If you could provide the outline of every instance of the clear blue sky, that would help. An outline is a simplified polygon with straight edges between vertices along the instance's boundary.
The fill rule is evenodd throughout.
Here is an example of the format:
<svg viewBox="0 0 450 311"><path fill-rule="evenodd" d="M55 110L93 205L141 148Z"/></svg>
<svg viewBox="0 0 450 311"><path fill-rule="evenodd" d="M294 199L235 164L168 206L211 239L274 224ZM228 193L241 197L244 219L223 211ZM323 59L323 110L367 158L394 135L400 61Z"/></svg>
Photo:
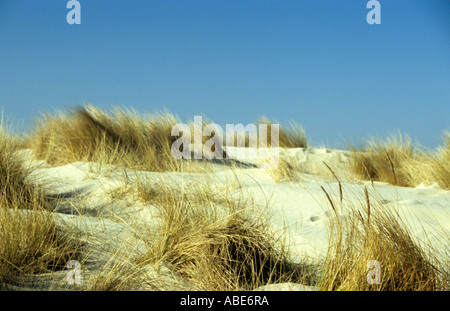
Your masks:
<svg viewBox="0 0 450 311"><path fill-rule="evenodd" d="M201 113L220 124L253 122L258 116L265 115L278 120L283 124L292 120L303 125L314 145L338 146L347 140L364 139L372 135L384 138L399 130L410 135L413 140L433 148L440 144L443 131L450 130L450 0L381 0L381 25L369 25L366 21L366 0L136 0L81 0L81 25L67 25L67 0L0 0L0 103L8 119L28 125L43 111L53 111L86 102L105 108L115 105L148 112L166 108L186 121Z"/></svg>

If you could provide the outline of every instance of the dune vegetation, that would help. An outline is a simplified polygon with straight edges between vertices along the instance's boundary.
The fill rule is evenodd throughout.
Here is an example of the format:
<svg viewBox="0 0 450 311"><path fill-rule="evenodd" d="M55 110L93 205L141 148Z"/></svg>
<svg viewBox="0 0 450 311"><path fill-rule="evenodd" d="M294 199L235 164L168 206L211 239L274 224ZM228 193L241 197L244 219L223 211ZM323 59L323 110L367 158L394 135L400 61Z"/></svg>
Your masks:
<svg viewBox="0 0 450 311"><path fill-rule="evenodd" d="M278 124L279 126L278 133L274 133L276 138L278 135L278 146L281 148L308 148L308 142L305 131L302 126L293 122L287 127L285 127L278 122L277 121L273 121L266 117L259 117L255 122L255 124L262 124L267 126L267 142L268 146L272 145L271 141L272 133L271 129L273 124Z"/></svg>
<svg viewBox="0 0 450 311"><path fill-rule="evenodd" d="M174 171L187 170L186 161L176 161L171 153L171 146L178 137L171 135L172 127L181 122L177 117L166 111L143 116L137 112L115 108L110 112L101 110L91 105L73 108L69 112L52 115L47 113L37 120L27 140L30 148L32 148L37 159L46 161L51 164L60 165L80 161L90 161L111 164L135 169L151 171ZM279 141L279 147L286 148L307 148L307 141L305 133L300 125L293 124L287 129L280 127L278 131ZM267 124L267 145L271 147L271 126L273 122L266 118L258 118L257 124ZM202 144L206 143L212 136L204 134L202 138ZM194 123L190 121L191 137L194 137ZM245 133L245 146L249 146L249 133ZM201 122L203 127L212 122L205 119ZM236 132L234 143L238 144L238 137Z"/></svg>
<svg viewBox="0 0 450 311"><path fill-rule="evenodd" d="M75 232L56 224L55 219L59 204L75 216L100 217L96 210L83 215L78 200L104 207L128 200L123 209L135 206L151 211L152 221L137 229L127 222L136 210L117 216L111 207L101 221L116 221L133 231L133 237L143 243L146 251L102 261L102 267L87 281L86 290L100 290L179 289L174 285L162 286L154 277L146 278L149 267L166 267L195 290L253 290L266 285L282 283L299 284L318 290L449 290L449 250L438 250L415 238L392 204L365 189L364 196L353 201L343 196L343 182L352 182L365 187L371 183L375 190L378 182L404 187L429 186L450 190L450 133L444 134L444 145L436 152L418 148L406 137L378 141L372 140L362 147L349 146L349 157L328 164L324 159L310 164L308 160L319 155L331 160L331 153L325 150L321 153L313 152L302 127L294 123L279 129L279 147L288 151L280 156L278 168L259 175L273 180L273 186L297 187L306 175L314 177L319 184L331 180L324 177L323 171L338 185L339 195L332 195L322 187L323 210L332 208L328 220L329 244L325 257L319 259L293 258L287 243L287 232L274 230L271 223L272 198L268 198L262 207L253 191L246 191L238 175L244 175L255 181L255 188L263 189L256 176L257 166L238 167L239 161L214 161L177 160L172 156L171 147L177 138L171 135L172 126L182 122L168 111L146 115L118 108L105 112L90 104L57 114L45 114L37 119L29 134L23 137L13 136L2 122L0 131L0 284L20 286L23 277L64 270L68 261L82 256ZM72 164L90 162L117 168L116 182L122 185L111 190L105 185L95 186L111 177L84 171L90 187L99 187L76 198L71 195L49 195L21 154L26 151L47 169ZM381 264L380 284L368 283L369 262L374 260ZM272 146L270 126L276 122L262 116L255 122L268 125L268 146ZM92 192L108 198L107 203L96 203ZM213 179L226 170L231 178L220 181ZM297 148L305 158L302 163L294 155ZM339 180L339 176L351 176L350 180ZM211 137L203 136L203 145ZM246 147L249 143L248 133L245 137ZM444 240L448 232L442 228ZM212 161L218 170L209 166Z"/></svg>
<svg viewBox="0 0 450 311"><path fill-rule="evenodd" d="M450 133L444 134L444 145L438 152L433 152L413 146L410 139L401 135L395 138L392 138L385 141L373 140L368 141L365 146L358 148L351 146L352 154L352 160L350 166L351 171L359 178L372 181L377 181L386 182L395 185L409 187L415 187L423 183L428 185L434 183L443 189L450 189Z"/></svg>
<svg viewBox="0 0 450 311"><path fill-rule="evenodd" d="M57 115L46 114L37 121L30 134L30 145L37 159L44 160L51 164L60 165L80 161L90 161L116 165L135 169L153 171L177 171L181 169L181 162L174 159L171 154L171 145L176 139L170 135L172 127L178 123L176 117L167 112L159 112L152 115L142 116L135 112L116 108L110 113L102 111L90 105L83 107L77 107L68 112Z"/></svg>
<svg viewBox="0 0 450 311"><path fill-rule="evenodd" d="M58 231L49 210L51 203L46 197L41 187L33 182L30 177L31 171L17 153L20 145L20 139L9 133L6 125L1 121L0 128L0 280L1 284L19 284L21 279L26 276L55 271L64 269L67 261L77 256L74 242L66 236L64 232Z"/></svg>
<svg viewBox="0 0 450 311"><path fill-rule="evenodd" d="M427 249L424 243L414 239L407 226L396 212L395 207L382 204L383 200L375 195L370 195L365 187L364 198L355 204L345 200L333 201L325 190L324 191L334 212L334 216L330 222L330 246L326 257L322 265L322 272L318 280L318 286L319 290L370 291L431 291L448 290L450 284L449 263L440 259L449 257L448 250ZM442 230L442 240L448 236L448 232Z"/></svg>
<svg viewBox="0 0 450 311"><path fill-rule="evenodd" d="M91 105L72 109L68 112L54 115L45 114L35 122L27 141L27 146L33 150L36 159L44 160L51 164L60 165L80 161L88 161L112 164L133 169L159 172L195 170L191 161L176 161L171 153L171 146L178 137L170 135L172 127L181 122L177 117L166 111L143 116L137 112L114 108L111 112L103 111ZM385 182L400 186L415 187L422 183L429 184L435 183L443 189L450 189L450 169L448 164L450 157L450 133L445 133L444 138L444 145L437 153L413 146L410 139L401 135L384 141L376 140L368 140L366 144L358 147L349 145L352 155L349 170L357 179ZM288 127L279 126L279 148L308 148L306 133L300 125L293 123ZM282 176L290 171L302 171L287 159L281 159L282 165L278 175ZM277 124L265 117L256 119L256 124L267 124L267 144L271 147L271 124ZM249 134L245 133L245 145L249 146ZM206 142L211 136L204 135L201 143ZM193 122L190 126L193 135ZM233 142L237 143L237 134ZM203 120L203 127L208 122Z"/></svg>
<svg viewBox="0 0 450 311"><path fill-rule="evenodd" d="M285 238L271 231L267 221L267 215L256 208L252 198L241 193L237 197L231 195L239 187L233 181L224 188L214 186L213 182L196 184L185 189L158 182L151 185L147 182L140 184L139 197L156 204L161 221L155 235L148 237L149 251L138 261L143 262L165 262L172 266L174 270L185 276L201 290L251 290L268 283L289 282L312 282L313 271L306 262L302 265L292 263L288 260L289 254L278 240Z"/></svg>

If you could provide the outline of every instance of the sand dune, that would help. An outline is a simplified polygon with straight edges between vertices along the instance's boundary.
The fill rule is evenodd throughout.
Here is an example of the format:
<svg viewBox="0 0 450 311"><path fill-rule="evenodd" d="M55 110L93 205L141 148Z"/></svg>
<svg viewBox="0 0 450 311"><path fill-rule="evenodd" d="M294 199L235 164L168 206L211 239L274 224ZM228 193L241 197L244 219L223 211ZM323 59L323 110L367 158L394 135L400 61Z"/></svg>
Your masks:
<svg viewBox="0 0 450 311"><path fill-rule="evenodd" d="M150 231L159 230L159 219L154 205L139 199L136 195L135 182L142 179L165 184L176 189L187 189L193 185L208 184L220 191L230 184L239 186L232 187L229 194L238 197L243 195L252 199L258 211L252 210L247 213L262 213L266 215L274 234L286 237L283 241L288 249L291 262L300 262L306 257L317 260L325 257L329 246L329 231L328 220L334 216L334 212L328 203L322 187L329 193L332 199L339 203L338 182L324 165L324 161L333 168L342 183L342 195L345 202L359 204L364 195L364 188L384 205L392 207L407 225L413 237L437 250L448 251L450 242L443 233L450 231L450 192L432 187L405 188L377 182L373 183L352 180L345 174L349 156L348 152L321 148L280 149L280 156L287 157L303 166L306 173L299 173L299 178L294 182L276 182L270 172L253 167L243 168L215 165L210 173L151 172L133 171L109 165L102 165L92 162L78 162L62 166L54 167L32 159L31 150L22 150L21 154L29 165L34 167L33 177L45 187L47 195L62 199L54 208L55 222L62 228L72 227L72 231L83 244L83 250L87 255L82 264L82 281L78 288L92 286L92 278L104 271L106 266L126 266L128 261L132 266L132 259L144 255L149 246L141 237ZM146 265L139 267L141 278L145 277L153 282L137 282L135 289L151 290L196 289L188 280L170 269L167 263L162 262L157 265ZM66 281L67 271L60 271L50 275L36 275L30 283L31 288L52 289L70 288ZM258 289L265 290L315 290L314 286L285 283L268 285ZM448 254L440 259L448 261Z"/></svg>

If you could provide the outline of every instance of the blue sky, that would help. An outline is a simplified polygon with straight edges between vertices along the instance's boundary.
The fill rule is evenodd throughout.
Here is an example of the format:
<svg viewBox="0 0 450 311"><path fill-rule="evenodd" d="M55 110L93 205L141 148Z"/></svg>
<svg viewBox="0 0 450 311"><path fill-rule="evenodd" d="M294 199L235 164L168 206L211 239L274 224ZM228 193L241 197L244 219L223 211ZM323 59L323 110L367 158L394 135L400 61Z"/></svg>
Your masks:
<svg viewBox="0 0 450 311"><path fill-rule="evenodd" d="M383 139L398 130L409 135L414 141L433 148L442 142L442 132L450 128L450 0L381 0L381 25L369 25L366 21L366 0L127 0L81 0L81 25L70 25L66 23L67 0L0 0L0 105L8 119L28 126L42 112L50 112L89 102L101 108L107 108L113 105L149 112L165 108L187 121L195 115L205 115L217 123L250 123L264 114L285 124L292 120L303 125L313 145L342 146L345 141L356 142L374 135Z"/></svg>

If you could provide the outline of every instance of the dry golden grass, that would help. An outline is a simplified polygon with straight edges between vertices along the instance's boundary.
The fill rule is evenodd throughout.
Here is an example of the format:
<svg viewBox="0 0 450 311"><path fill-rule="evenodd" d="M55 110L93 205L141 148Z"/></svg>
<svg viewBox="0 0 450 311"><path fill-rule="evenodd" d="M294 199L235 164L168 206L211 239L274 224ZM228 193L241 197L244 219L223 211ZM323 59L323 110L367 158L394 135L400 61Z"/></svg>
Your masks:
<svg viewBox="0 0 450 311"><path fill-rule="evenodd" d="M146 282L145 278L146 274L144 269L129 262L129 258L124 258L117 259L114 263L110 262L102 266L101 270L87 281L86 290L89 291L129 291L146 290Z"/></svg>
<svg viewBox="0 0 450 311"><path fill-rule="evenodd" d="M278 132L274 133L275 137L278 136L279 142L279 147L286 148L307 148L307 140L305 132L301 125L292 122L289 127L285 127L276 122L264 117L259 117L255 122L254 132L251 128L245 127L245 132L240 132L236 126L233 139L233 146L238 147L255 148L260 146L260 138L264 139L265 137L259 131L259 125L266 125L267 129L266 146L269 147L271 146L272 125L278 124L279 126ZM202 126L204 127L212 123L212 121L207 119L202 119ZM226 129L223 129L222 137L225 145L227 142ZM205 143L212 135L208 136L204 135L202 142ZM193 128L193 123L191 123L191 128Z"/></svg>
<svg viewBox="0 0 450 311"><path fill-rule="evenodd" d="M289 127L285 128L280 125L278 130L279 146L281 148L307 148L308 146L306 135L304 129L299 124L291 123ZM272 121L266 117L261 117L256 120L256 125L263 124L267 124L267 145L271 147L271 137L272 133L271 129L273 124L279 124L278 122ZM274 134L277 135L277 133Z"/></svg>
<svg viewBox="0 0 450 311"><path fill-rule="evenodd" d="M115 108L111 112L103 111L91 105L72 109L69 113L62 113L55 115L45 114L37 121L29 136L26 140L26 145L32 149L37 160L44 160L53 165L62 165L79 161L86 161L110 164L133 169L152 171L196 171L200 166L193 165L195 161L176 160L173 156L171 150L172 145L179 137L170 135L174 125L181 123L175 116L166 111L144 116L132 111ZM280 128L278 132L280 147L287 148L307 147L307 140L303 130L300 126L293 124L287 129ZM201 125L203 132L201 144L205 145L215 133L209 136L205 134L205 126L213 123L204 118ZM259 122L268 125L268 147L271 143L271 122L266 118L260 118ZM222 146L216 144L212 151L223 146L227 142L223 136L221 140L217 140ZM191 141L194 140L194 124L190 123ZM225 150L218 150L225 159L226 155ZM248 147L249 140L248 132L245 140Z"/></svg>
<svg viewBox="0 0 450 311"><path fill-rule="evenodd" d="M281 148L307 148L308 146L307 140L305 132L301 126L292 122L289 128L285 129L280 125L278 131L278 136L279 142L278 146ZM270 171L276 183L287 181L291 182L300 181L299 173L304 173L305 169L294 160L287 158L283 156L279 156L278 160L278 164L276 168ZM265 117L260 117L256 122L257 125L262 124L267 124L267 146L271 146L272 132L272 124L279 124L279 123L271 121ZM245 138L247 147L249 142L248 134ZM258 145L259 147L259 140Z"/></svg>
<svg viewBox="0 0 450 311"><path fill-rule="evenodd" d="M296 182L301 180L300 174L305 172L302 166L301 166L294 160L286 158L282 156L279 157L278 166L274 169L270 171L270 172L276 183L287 182Z"/></svg>
<svg viewBox="0 0 450 311"><path fill-rule="evenodd" d="M437 182L441 188L450 190L450 132L446 132L444 135L444 146L440 148L438 153L429 157L429 162L431 166L431 179Z"/></svg>
<svg viewBox="0 0 450 311"><path fill-rule="evenodd" d="M23 210L12 209L3 207L0 211L0 283L11 284L19 284L22 277L65 269L65 266L68 261L78 256L77 251L78 247L72 242L70 237L64 233L58 230L53 221L52 215L41 210L27 210L25 214Z"/></svg>
<svg viewBox="0 0 450 311"><path fill-rule="evenodd" d="M0 204L4 205L13 206L20 208L27 208L29 204L33 204L37 201L39 205L45 205L45 201L43 196L34 185L27 180L27 179L31 172L24 164L17 153L19 146L19 140L8 133L2 120L0 123Z"/></svg>
<svg viewBox="0 0 450 311"><path fill-rule="evenodd" d="M351 148L353 152L352 157L351 168L359 178L374 181L384 181L395 185L406 186L410 185L412 177L405 168L416 157L413 151L411 142L409 138L403 139L400 135L399 139L389 139L386 143L375 141L369 141L363 149L358 151L353 147Z"/></svg>
<svg viewBox="0 0 450 311"><path fill-rule="evenodd" d="M206 185L200 186L196 185L184 190L155 186L151 189L147 188L147 199L158 207L161 224L156 235L149 238L149 251L140 261L144 263L167 262L177 272L186 277L200 290L245 290L252 289L265 284L285 281L310 282L312 273L303 266L291 264L287 259L287 252L273 236L263 216L252 210L252 202L241 197L237 199L230 196L227 189L220 190L211 188Z"/></svg>
<svg viewBox="0 0 450 311"><path fill-rule="evenodd" d="M450 148L449 137L448 132L445 137L446 145L439 153L434 153L413 147L409 137L403 138L400 134L398 138L389 139L385 142L372 140L368 142L366 146L358 149L351 146L353 152L350 165L350 168L357 178L374 181L380 181L400 186L413 187L417 186L422 183L428 184L437 183L442 189L450 189L450 177L449 152Z"/></svg>
<svg viewBox="0 0 450 311"><path fill-rule="evenodd" d="M15 138L8 133L2 121L0 127L0 235L0 284L18 283L21 277L63 269L67 261L75 255L76 247L64 233L58 230L53 220L53 215L48 211L49 203L45 198L42 191L38 185L34 185L29 179L30 171L16 153L18 149L18 144Z"/></svg>
<svg viewBox="0 0 450 311"><path fill-rule="evenodd" d="M82 108L76 108L69 114L53 115L45 115L37 121L30 138L30 144L37 159L45 160L52 164L65 164L77 161L90 161L116 165L136 169L154 171L180 171L184 162L175 160L171 153L171 146L177 137L171 137L171 128L179 122L174 116L167 112L163 112L143 117L137 113L116 108L112 113L107 113L89 105Z"/></svg>
<svg viewBox="0 0 450 311"><path fill-rule="evenodd" d="M327 198L335 213L335 218L330 221L330 245L326 259L322 267L322 273L318 283L319 290L369 291L425 291L448 290L450 283L448 272L449 262L439 262L437 251L414 239L405 224L395 211L389 206L384 206L365 189L365 196L358 206L351 204L334 202L325 191ZM368 263L374 260L380 263L379 282L370 284L369 279L375 281L375 268Z"/></svg>

